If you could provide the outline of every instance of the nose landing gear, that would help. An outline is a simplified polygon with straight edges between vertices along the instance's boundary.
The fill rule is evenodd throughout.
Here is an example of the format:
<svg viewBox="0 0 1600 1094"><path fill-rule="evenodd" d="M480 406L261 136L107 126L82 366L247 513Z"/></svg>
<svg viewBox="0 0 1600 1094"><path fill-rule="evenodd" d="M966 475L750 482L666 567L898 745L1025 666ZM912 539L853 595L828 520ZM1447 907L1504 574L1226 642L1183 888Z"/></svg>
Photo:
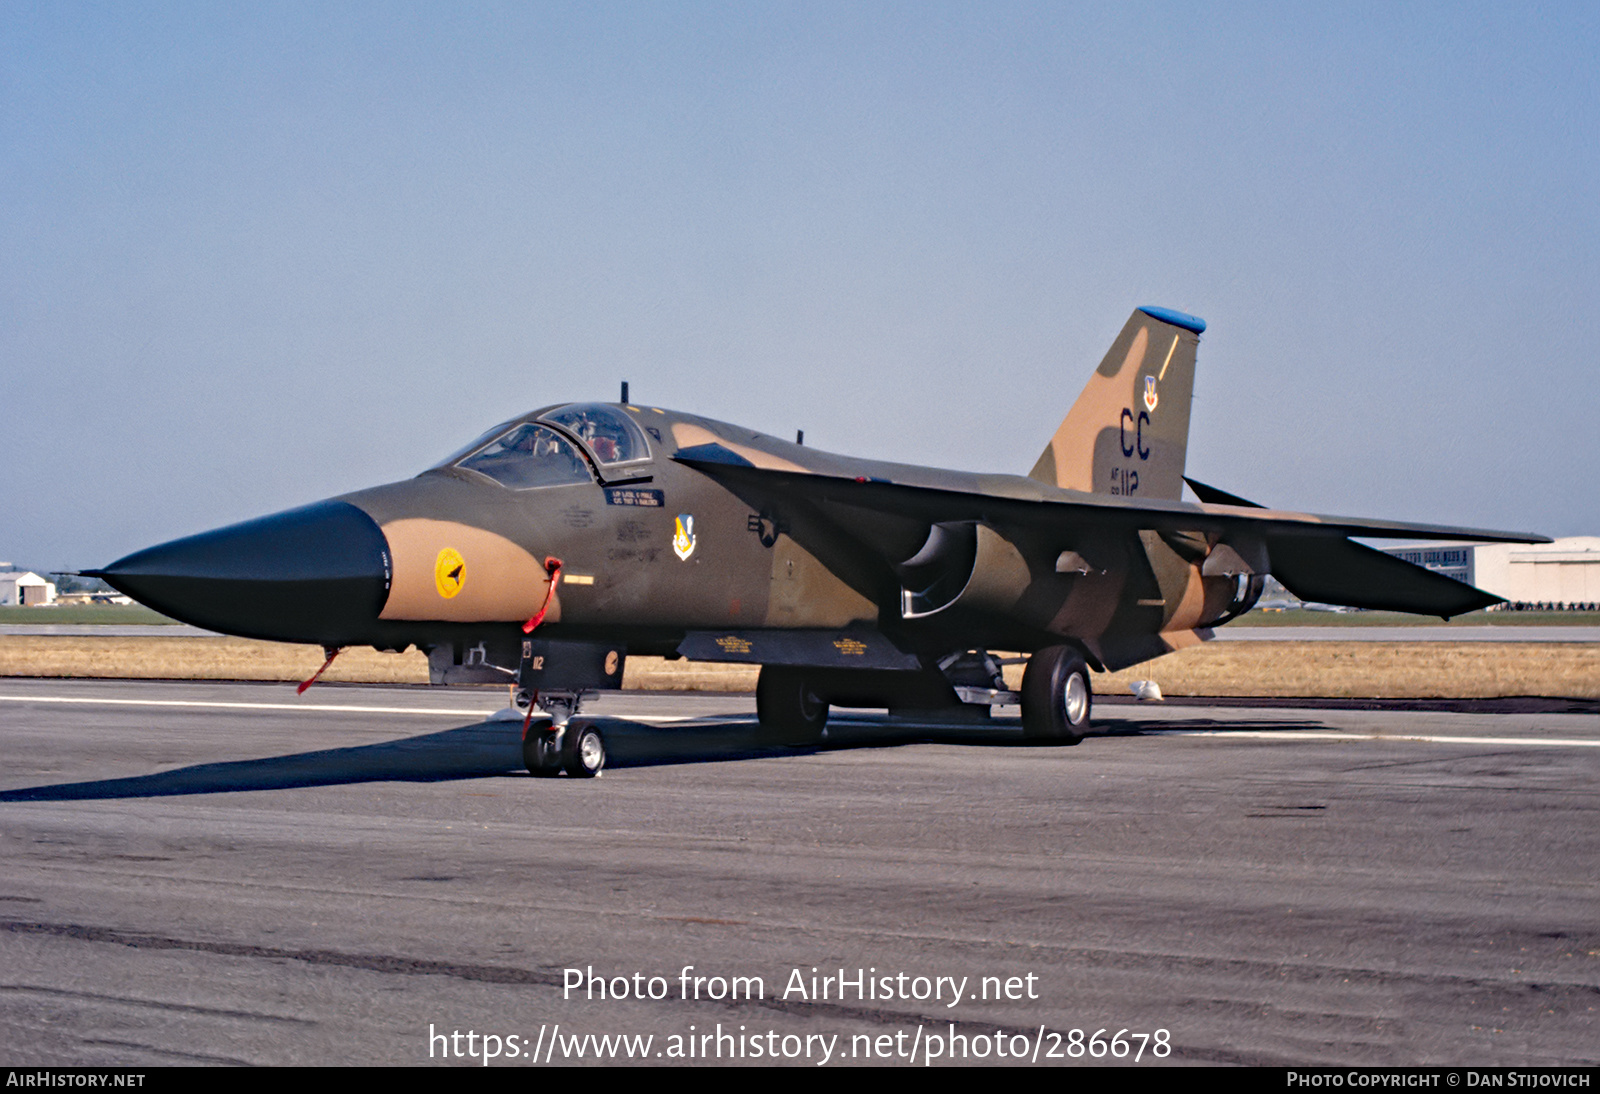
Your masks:
<svg viewBox="0 0 1600 1094"><path fill-rule="evenodd" d="M563 771L575 778L597 778L603 771L607 756L603 734L593 722L586 719L575 719L582 695L576 692L532 691L519 688L514 693L513 706L525 712L522 743L523 761L530 773L536 777L555 777ZM535 705L550 714L543 717L534 717Z"/></svg>

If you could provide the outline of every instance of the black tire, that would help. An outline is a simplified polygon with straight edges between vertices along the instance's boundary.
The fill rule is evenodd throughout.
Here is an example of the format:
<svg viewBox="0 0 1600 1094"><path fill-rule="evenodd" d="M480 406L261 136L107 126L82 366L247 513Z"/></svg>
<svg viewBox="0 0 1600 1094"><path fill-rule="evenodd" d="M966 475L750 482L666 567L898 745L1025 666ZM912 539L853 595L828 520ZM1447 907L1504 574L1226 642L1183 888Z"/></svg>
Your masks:
<svg viewBox="0 0 1600 1094"><path fill-rule="evenodd" d="M555 747L551 720L547 718L534 718L528 725L522 741L523 763L534 777L554 777L561 769L561 759Z"/></svg>
<svg viewBox="0 0 1600 1094"><path fill-rule="evenodd" d="M1091 727L1092 695L1088 668L1081 654L1071 646L1055 646L1038 651L1030 658L1024 673L1022 688L1022 718L1025 738L1034 741L1045 741L1066 745L1078 744Z"/></svg>
<svg viewBox="0 0 1600 1094"><path fill-rule="evenodd" d="M593 723L581 720L574 720L567 725L560 754L562 766L569 775L576 778L592 778L598 776L604 768L607 757L603 735Z"/></svg>
<svg viewBox="0 0 1600 1094"><path fill-rule="evenodd" d="M793 667L765 665L760 670L756 694L759 720L763 738L773 743L801 745L815 744L820 741L828 716L828 703L811 686L804 671Z"/></svg>

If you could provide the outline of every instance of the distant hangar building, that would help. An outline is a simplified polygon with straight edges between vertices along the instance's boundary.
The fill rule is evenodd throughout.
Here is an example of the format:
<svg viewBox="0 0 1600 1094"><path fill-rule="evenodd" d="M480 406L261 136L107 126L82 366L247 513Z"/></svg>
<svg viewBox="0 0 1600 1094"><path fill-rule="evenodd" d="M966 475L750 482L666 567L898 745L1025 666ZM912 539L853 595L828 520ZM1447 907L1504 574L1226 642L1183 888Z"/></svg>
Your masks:
<svg viewBox="0 0 1600 1094"><path fill-rule="evenodd" d="M1387 552L1401 559L1467 583L1504 598L1512 605L1544 605L1557 608L1593 607L1600 604L1600 536L1565 537L1548 544L1501 544L1437 543L1386 548Z"/></svg>
<svg viewBox="0 0 1600 1094"><path fill-rule="evenodd" d="M56 585L35 573L24 571L0 572L0 605L43 605L53 603L56 597Z"/></svg>

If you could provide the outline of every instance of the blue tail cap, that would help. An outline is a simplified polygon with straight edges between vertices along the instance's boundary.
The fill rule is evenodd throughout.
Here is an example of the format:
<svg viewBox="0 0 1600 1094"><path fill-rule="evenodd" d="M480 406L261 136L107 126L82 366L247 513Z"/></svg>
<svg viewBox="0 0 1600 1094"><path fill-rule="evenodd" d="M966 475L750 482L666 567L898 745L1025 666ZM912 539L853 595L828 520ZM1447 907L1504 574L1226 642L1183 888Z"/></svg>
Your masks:
<svg viewBox="0 0 1600 1094"><path fill-rule="evenodd" d="M1151 306L1140 306L1138 310L1159 320L1199 334L1206 330L1206 323L1203 319L1167 308Z"/></svg>

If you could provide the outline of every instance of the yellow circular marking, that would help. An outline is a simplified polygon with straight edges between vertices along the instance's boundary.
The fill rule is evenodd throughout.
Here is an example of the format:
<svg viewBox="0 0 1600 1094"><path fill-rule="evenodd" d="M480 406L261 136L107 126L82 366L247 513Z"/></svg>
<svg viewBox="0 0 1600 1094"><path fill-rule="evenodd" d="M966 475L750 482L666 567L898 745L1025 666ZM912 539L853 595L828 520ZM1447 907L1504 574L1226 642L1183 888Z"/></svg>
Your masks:
<svg viewBox="0 0 1600 1094"><path fill-rule="evenodd" d="M452 598L460 592L465 580L465 562L463 557L456 549L447 547L441 550L436 559L434 576L437 590L440 596L447 599Z"/></svg>
<svg viewBox="0 0 1600 1094"><path fill-rule="evenodd" d="M608 651L604 663L604 673L609 676L616 673L618 665L618 653L615 651Z"/></svg>

